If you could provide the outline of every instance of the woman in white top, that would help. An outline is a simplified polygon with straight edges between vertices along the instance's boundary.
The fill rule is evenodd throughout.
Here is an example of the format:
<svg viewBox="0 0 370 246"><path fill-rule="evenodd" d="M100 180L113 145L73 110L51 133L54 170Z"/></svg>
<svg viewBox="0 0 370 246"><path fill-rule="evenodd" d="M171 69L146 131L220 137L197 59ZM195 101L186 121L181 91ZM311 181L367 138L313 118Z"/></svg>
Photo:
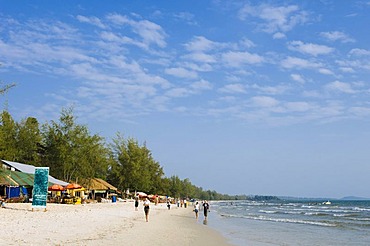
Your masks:
<svg viewBox="0 0 370 246"><path fill-rule="evenodd" d="M194 206L194 210L196 218L197 220L198 218L198 214L200 207L199 203L197 201L196 204Z"/></svg>
<svg viewBox="0 0 370 246"><path fill-rule="evenodd" d="M149 208L150 202L148 198L146 198L144 202L143 201L145 215L146 217L146 222L148 222Z"/></svg>

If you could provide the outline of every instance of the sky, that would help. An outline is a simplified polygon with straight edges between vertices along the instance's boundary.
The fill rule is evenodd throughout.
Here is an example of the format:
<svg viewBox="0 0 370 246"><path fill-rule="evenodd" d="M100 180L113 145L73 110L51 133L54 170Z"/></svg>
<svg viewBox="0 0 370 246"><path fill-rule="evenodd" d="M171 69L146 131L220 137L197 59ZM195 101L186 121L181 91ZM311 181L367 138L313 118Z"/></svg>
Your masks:
<svg viewBox="0 0 370 246"><path fill-rule="evenodd" d="M63 108L73 107L78 124L85 124L92 134L100 134L109 142L119 132L146 145L163 168L166 176L178 175L182 179L189 178L194 185L226 194L249 194L307 197L328 197L339 198L351 195L370 198L370 75L370 0L242 1L198 0L178 1L97 1L40 1L0 0L0 79L3 84L15 82L16 86L0 97L1 109L7 109L16 121L32 116L43 123L58 119Z"/></svg>

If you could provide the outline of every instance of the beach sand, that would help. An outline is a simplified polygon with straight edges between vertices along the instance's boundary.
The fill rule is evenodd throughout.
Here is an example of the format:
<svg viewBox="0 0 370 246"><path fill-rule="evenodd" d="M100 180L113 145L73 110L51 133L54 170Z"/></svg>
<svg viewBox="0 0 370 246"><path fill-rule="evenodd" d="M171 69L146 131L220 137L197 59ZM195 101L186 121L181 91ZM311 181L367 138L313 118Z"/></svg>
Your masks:
<svg viewBox="0 0 370 246"><path fill-rule="evenodd" d="M118 202L116 203L98 203L82 205L47 204L46 212L42 209L32 209L32 204L12 203L7 203L5 208L0 210L0 245L7 245L130 245L214 245L218 246L225 245L230 245L222 235L202 223L202 216L196 221L192 208L178 208L174 206L169 211L164 204L157 205L151 204L149 222L146 223L142 203L139 207L139 211L135 211L133 202Z"/></svg>

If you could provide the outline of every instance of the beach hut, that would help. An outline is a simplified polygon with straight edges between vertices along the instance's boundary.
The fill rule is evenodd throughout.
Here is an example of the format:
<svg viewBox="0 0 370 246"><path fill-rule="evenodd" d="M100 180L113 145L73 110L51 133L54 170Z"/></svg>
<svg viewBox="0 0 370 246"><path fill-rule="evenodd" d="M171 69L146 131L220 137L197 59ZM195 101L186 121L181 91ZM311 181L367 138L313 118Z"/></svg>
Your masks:
<svg viewBox="0 0 370 246"><path fill-rule="evenodd" d="M62 198L62 191L66 190L65 189L64 187L58 184L54 184L48 187L48 191L51 192L50 202L60 203Z"/></svg>
<svg viewBox="0 0 370 246"><path fill-rule="evenodd" d="M70 183L64 187L67 192L67 195L64 197L62 202L68 204L80 204L82 203L82 199L84 199L85 195L85 188L79 184L75 183Z"/></svg>
<svg viewBox="0 0 370 246"><path fill-rule="evenodd" d="M35 166L21 163L4 160L0 160L0 162L5 169L13 171L16 171L29 174L34 174L35 172ZM66 182L55 178L50 175L48 177L48 181L53 184L58 184L64 186L68 185L68 183Z"/></svg>
<svg viewBox="0 0 370 246"><path fill-rule="evenodd" d="M84 179L79 182L84 185L84 186L87 190L88 198L96 200L101 201L102 198L107 199L110 197L112 197L117 194L118 190L118 189L104 180L99 178L93 178L89 179Z"/></svg>
<svg viewBox="0 0 370 246"><path fill-rule="evenodd" d="M28 201L28 197L32 197L32 191L34 183L34 174L24 173L16 171L5 170L1 172L1 184L0 195L12 200L13 201ZM49 182L49 186L53 184Z"/></svg>

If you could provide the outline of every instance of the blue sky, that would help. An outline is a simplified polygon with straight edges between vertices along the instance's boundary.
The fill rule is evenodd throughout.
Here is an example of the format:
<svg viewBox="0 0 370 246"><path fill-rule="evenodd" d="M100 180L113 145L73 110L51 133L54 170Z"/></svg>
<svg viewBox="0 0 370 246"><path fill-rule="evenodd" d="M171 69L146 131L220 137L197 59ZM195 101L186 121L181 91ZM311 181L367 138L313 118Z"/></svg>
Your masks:
<svg viewBox="0 0 370 246"><path fill-rule="evenodd" d="M31 116L38 118L41 123L59 118L62 108L73 106L79 123L87 125L92 133L97 133L110 140L118 132L146 144L163 167L167 176L176 174L181 178L189 178L195 185L229 194L256 194L316 197L340 197L350 195L369 197L370 152L368 148L370 141L370 34L370 1L194 1L10 1L0 0L0 78L3 83L17 82L17 86L0 98L1 108L7 108L16 120Z"/></svg>

